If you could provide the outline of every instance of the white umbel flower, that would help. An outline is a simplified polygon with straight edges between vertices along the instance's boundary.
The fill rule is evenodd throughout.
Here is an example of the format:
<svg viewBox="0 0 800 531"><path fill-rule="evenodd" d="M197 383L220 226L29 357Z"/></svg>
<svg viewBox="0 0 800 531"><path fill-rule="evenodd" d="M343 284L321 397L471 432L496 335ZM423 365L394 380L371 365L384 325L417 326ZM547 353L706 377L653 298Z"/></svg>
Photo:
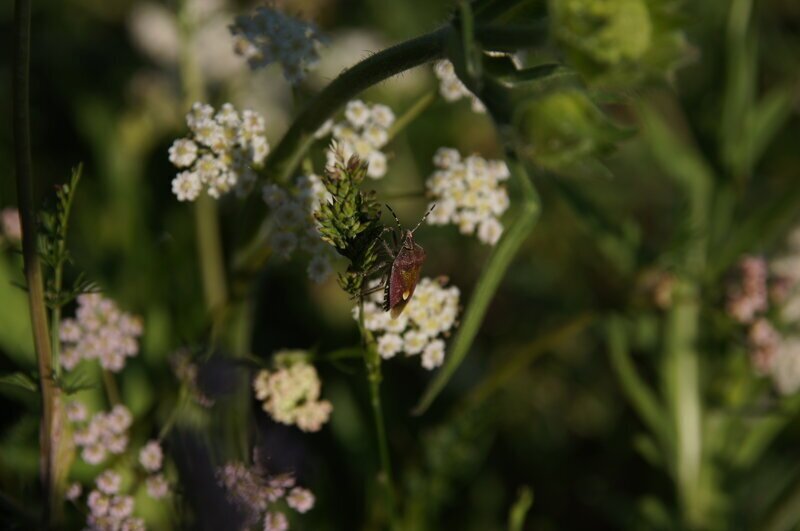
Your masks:
<svg viewBox="0 0 800 531"><path fill-rule="evenodd" d="M457 150L450 148L440 148L434 156L433 161L437 168L427 181L426 185L429 194L437 205L426 221L432 225L455 224L464 235L477 234L479 241L494 246L502 235L503 227L499 219L509 206L508 194L503 183L509 176L508 168L502 160L487 160L474 155L463 159Z"/></svg>
<svg viewBox="0 0 800 531"><path fill-rule="evenodd" d="M449 286L442 280L436 281L429 278L422 278L418 283L413 296L402 313L394 320L381 307L382 292L375 293L364 304L364 326L376 336L376 349L383 359L389 359L403 352L408 357L422 354L422 367L431 370L441 365L445 356L445 339L456 325L459 308L460 293L457 287ZM353 311L354 318L358 320L358 306Z"/></svg>
<svg viewBox="0 0 800 531"><path fill-rule="evenodd" d="M453 64L447 60L438 61L434 66L434 71L440 82L440 94L447 102L453 102L465 98L470 100L473 112L480 113L484 113L486 109L482 103L460 80L457 76Z"/></svg>

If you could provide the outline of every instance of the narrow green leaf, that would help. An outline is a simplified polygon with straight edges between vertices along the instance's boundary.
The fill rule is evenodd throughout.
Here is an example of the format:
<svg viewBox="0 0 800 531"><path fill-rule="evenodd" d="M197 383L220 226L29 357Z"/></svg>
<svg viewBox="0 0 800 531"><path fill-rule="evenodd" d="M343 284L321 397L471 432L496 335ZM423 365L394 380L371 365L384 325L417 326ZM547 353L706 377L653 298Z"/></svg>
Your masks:
<svg viewBox="0 0 800 531"><path fill-rule="evenodd" d="M527 514L533 503L534 497L532 489L527 486L523 486L520 490L516 501L509 511L508 530L510 531L522 531Z"/></svg>
<svg viewBox="0 0 800 531"><path fill-rule="evenodd" d="M21 372L11 373L0 376L0 385L15 387L34 392L38 391L38 387L35 381L29 376Z"/></svg>

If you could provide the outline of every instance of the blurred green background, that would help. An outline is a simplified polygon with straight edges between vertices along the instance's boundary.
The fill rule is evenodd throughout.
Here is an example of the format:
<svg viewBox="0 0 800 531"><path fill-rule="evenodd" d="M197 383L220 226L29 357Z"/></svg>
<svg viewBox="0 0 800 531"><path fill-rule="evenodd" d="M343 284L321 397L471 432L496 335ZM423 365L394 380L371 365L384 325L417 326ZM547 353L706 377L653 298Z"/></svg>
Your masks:
<svg viewBox="0 0 800 531"><path fill-rule="evenodd" d="M732 224L712 224L712 237L730 255L720 259L718 269L724 272L741 253L776 253L799 212L800 3L790 0L755 2L747 36L737 40L730 27L731 1L710 0L682 4L677 17L691 48L691 58L670 80L624 87L607 112L637 131L602 160L609 174L537 172L534 178L542 198L542 218L502 283L468 357L435 405L422 417L409 414L432 375L414 363L394 360L384 365L384 407L403 520L410 529L504 530L521 487L531 487L535 498L523 529L677 529L674 483L649 450L646 427L628 403L609 360L604 316L624 313L631 332L633 357L645 381L658 381L657 344L663 313L642 296L641 279L650 270L670 271L681 257L688 198L670 177L687 149L717 176L734 175L729 138L751 134L755 127L728 108L733 90L749 109L765 95L783 94L773 128L758 155L729 190L737 200ZM137 418L135 438L143 440L157 433L174 403L177 387L167 359L180 346L198 347L208 331L191 208L174 200L167 150L173 139L184 135L184 105L176 66L178 47L173 4L141 1L62 0L34 2L31 77L33 155L38 201L52 200L53 185L67 181L72 166L85 164L69 239L73 262L124 308L145 318L142 355L130 362L121 379L122 394ZM375 486L378 460L363 368L319 365L324 396L335 404L332 420L320 433L308 434L270 422L256 406L251 419L277 468L292 469L317 494L317 507L292 525L296 529L379 529L381 494ZM309 282L300 258L293 262L272 260L255 281L252 356L266 359L280 348L316 348L323 352L358 343L358 335L347 298L332 279L320 286ZM332 40L309 84L317 91L345 67L390 44L434 29L453 9L452 1L305 0L280 3L289 11L315 21ZM727 500L708 527L730 529L796 529L800 490L800 425L796 408L787 410L770 446L750 468L720 467L714 483ZM407 223L419 218L427 204L422 195L390 199L423 190L435 149L444 145L498 159L503 153L488 117L472 113L466 101L451 105L440 99L387 147L392 156L387 177L373 185ZM294 114L290 89L275 67L254 74L232 53L226 25L249 5L221 0L192 0L188 5L201 22L192 50L202 67L210 102L256 108L266 117L269 142L274 146ZM0 399L0 489L23 501L37 493L37 403L33 395L2 387ZM467 301L490 249L450 228L424 226L416 236L427 251L426 276L447 275ZM0 370L34 367L25 294L10 283L21 280L20 256L6 251L0 259ZM757 380L742 363L736 340L715 330L711 317L703 323L703 387L710 409L730 407L713 389ZM437 84L431 69L422 66L370 89L362 98L391 105L397 114ZM10 116L12 2L0 3L0 116ZM10 119L1 121L0 134L0 207L15 205ZM220 203L226 253L236 241L238 200L231 196ZM775 212L775 219L739 238L738 223L755 212ZM723 290L719 279L704 288L704 306L720 307ZM752 416L775 412L773 402L753 401ZM153 518L165 528L174 525L162 515ZM313 149L321 161L322 143Z"/></svg>

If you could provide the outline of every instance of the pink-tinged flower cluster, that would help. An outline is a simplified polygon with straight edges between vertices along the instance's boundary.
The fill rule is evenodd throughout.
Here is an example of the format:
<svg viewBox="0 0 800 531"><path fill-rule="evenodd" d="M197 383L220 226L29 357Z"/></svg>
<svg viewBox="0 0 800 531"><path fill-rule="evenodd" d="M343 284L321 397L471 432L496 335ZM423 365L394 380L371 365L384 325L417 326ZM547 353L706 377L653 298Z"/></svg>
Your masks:
<svg viewBox="0 0 800 531"><path fill-rule="evenodd" d="M86 498L87 528L93 531L144 531L146 527L143 519L133 515L135 509L134 498L122 492L122 477L115 471L109 469L104 471L95 478L96 487L88 493ZM67 488L66 497L71 503L79 504L83 489L79 483L73 483Z"/></svg>
<svg viewBox="0 0 800 531"><path fill-rule="evenodd" d="M319 431L324 423L328 421L333 408L329 401L320 400L321 384L317 372L313 366L304 361L297 360L286 366L274 371L261 370L254 379L253 386L257 400L263 401L262 408L277 422L289 425L295 425L302 430L308 432Z"/></svg>
<svg viewBox="0 0 800 531"><path fill-rule="evenodd" d="M261 524L265 531L285 531L289 529L287 516L280 510L279 501L284 500L289 507L300 513L305 513L313 507L315 500L313 493L309 490L295 485L295 479L291 474L269 475L264 466L258 463L250 468L241 463L229 463L218 469L217 476L219 484L225 489L228 501L236 507L245 518L245 526L249 528Z"/></svg>
<svg viewBox="0 0 800 531"><path fill-rule="evenodd" d="M403 312L394 320L382 307L383 292L376 292L364 304L364 326L374 334L377 341L377 350L382 359L390 359L402 352L407 357L420 355L422 367L430 371L443 364L445 353L445 339L456 325L459 308L460 293L458 288L454 286L447 287L444 279L434 280L426 277L420 280L411 298ZM358 320L359 306L353 308L353 317Z"/></svg>
<svg viewBox="0 0 800 531"><path fill-rule="evenodd" d="M94 293L80 295L77 300L78 306L75 319L64 319L60 324L59 334L62 345L61 364L67 370L72 370L81 360L97 360L104 369L114 372L119 372L124 368L126 359L137 355L139 351L138 339L141 335L143 330L141 319L123 311L111 300Z"/></svg>
<svg viewBox="0 0 800 531"><path fill-rule="evenodd" d="M85 406L78 402L72 402L67 407L67 416L73 424L73 439L75 444L80 450L80 456L85 462L94 465L102 464L110 455L118 455L124 453L128 446L128 430L132 422L132 416L129 410L123 405L115 405L110 412L98 412L89 419Z"/></svg>
<svg viewBox="0 0 800 531"><path fill-rule="evenodd" d="M728 290L726 310L735 320L745 324L752 323L757 316L766 312L768 305L768 268L766 260L761 257L747 256L742 258L737 267L737 280L730 285Z"/></svg>
<svg viewBox="0 0 800 531"><path fill-rule="evenodd" d="M259 113L247 109L240 113L229 103L225 103L217 113L211 105L195 102L186 118L191 133L189 137L175 140L169 150L169 159L180 171L172 182L172 190L179 201L194 201L204 189L209 196L216 199L234 189L244 193L257 178L253 168L262 166L270 148L265 135L265 120Z"/></svg>
<svg viewBox="0 0 800 531"><path fill-rule="evenodd" d="M252 69L262 68L276 62L281 64L285 78L292 84L296 84L304 79L308 71L314 68L319 61L318 48L325 41L315 25L289 16L269 7L259 7L250 15L236 17L235 22L229 29L234 38L234 49L236 53L245 57Z"/></svg>
<svg viewBox="0 0 800 531"><path fill-rule="evenodd" d="M2 230L2 234L9 242L20 242L22 235L21 222L18 209L11 207L7 207L0 211L0 227Z"/></svg>
<svg viewBox="0 0 800 531"><path fill-rule="evenodd" d="M432 225L456 224L461 233L468 235L477 233L478 238L481 242L491 245L495 245L504 231L499 219L509 206L509 197L503 182L509 178L509 170L503 160L489 160L473 155L463 158L457 150L443 147L437 150L433 160L437 169L426 182L428 193L436 205L426 220Z"/></svg>
<svg viewBox="0 0 800 531"><path fill-rule="evenodd" d="M798 330L800 315L794 308L800 307L796 289L800 284L800 275L796 268L800 263L800 232L789 239L789 252L769 262L762 257L746 256L740 260L727 290L726 311L734 319L746 327L746 341L748 353L754 371L757 375L770 377L777 391L784 395L792 394L800 390L800 336Z"/></svg>

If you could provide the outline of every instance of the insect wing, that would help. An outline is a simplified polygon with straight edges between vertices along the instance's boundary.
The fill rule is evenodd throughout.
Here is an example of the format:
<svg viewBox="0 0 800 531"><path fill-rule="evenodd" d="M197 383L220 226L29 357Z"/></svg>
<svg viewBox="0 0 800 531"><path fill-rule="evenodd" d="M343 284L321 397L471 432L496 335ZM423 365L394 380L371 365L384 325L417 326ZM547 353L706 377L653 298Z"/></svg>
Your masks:
<svg viewBox="0 0 800 531"><path fill-rule="evenodd" d="M413 249L401 248L396 257L392 266L389 279L388 300L388 307L391 311L392 318L395 318L401 314L413 294L420 277L421 268L425 260L425 252L421 246L414 244Z"/></svg>

